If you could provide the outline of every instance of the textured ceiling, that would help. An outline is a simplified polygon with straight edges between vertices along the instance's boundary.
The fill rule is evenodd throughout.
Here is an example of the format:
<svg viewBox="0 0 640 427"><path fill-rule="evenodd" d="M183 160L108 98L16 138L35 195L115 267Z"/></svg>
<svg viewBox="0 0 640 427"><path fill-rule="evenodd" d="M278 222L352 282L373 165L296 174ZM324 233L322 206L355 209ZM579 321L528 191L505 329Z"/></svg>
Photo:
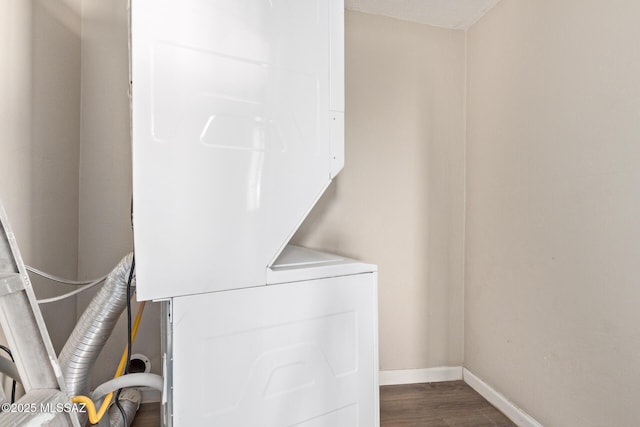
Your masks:
<svg viewBox="0 0 640 427"><path fill-rule="evenodd" d="M351 10L380 15L442 27L457 29L466 29L474 23L493 7L497 4L499 0L345 0L345 8Z"/></svg>

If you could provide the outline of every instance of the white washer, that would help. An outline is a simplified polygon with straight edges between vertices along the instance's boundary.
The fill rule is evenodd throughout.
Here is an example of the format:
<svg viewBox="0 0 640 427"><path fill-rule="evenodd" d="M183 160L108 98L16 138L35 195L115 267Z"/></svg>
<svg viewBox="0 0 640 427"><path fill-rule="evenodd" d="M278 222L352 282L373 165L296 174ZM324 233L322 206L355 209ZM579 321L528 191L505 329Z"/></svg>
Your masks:
<svg viewBox="0 0 640 427"><path fill-rule="evenodd" d="M284 427L288 426L323 427L370 427L379 425L377 316L377 270L376 266L306 249L288 246L269 273L270 285L266 286L171 298L166 320L165 340L169 393L163 420L166 426Z"/></svg>

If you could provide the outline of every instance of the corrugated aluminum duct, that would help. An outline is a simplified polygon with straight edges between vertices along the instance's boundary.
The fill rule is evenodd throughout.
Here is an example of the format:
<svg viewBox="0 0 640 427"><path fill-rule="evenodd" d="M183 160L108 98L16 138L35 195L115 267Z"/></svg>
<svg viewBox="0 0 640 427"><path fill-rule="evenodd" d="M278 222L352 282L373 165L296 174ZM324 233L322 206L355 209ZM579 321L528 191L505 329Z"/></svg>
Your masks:
<svg viewBox="0 0 640 427"><path fill-rule="evenodd" d="M105 283L91 302L81 317L59 356L59 360L69 396L88 395L89 391L89 374L99 354L111 334L120 315L126 306L126 294L127 282L134 255L130 253L122 259L108 276ZM134 289L134 282L131 289Z"/></svg>
<svg viewBox="0 0 640 427"><path fill-rule="evenodd" d="M125 426L123 416L115 404L111 406L108 413L109 417L110 427L125 427L129 427L133 422L141 401L141 394L136 388L127 388L122 390L119 401L126 415L127 425Z"/></svg>

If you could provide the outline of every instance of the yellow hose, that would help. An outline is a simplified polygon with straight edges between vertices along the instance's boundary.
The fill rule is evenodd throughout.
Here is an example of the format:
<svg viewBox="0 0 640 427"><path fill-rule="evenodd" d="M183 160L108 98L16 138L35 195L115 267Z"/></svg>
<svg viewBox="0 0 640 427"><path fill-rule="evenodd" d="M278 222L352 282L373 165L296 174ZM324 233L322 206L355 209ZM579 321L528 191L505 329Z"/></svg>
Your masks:
<svg viewBox="0 0 640 427"><path fill-rule="evenodd" d="M96 412L95 404L88 396L75 396L71 398L71 402L84 404L88 413L90 424L97 424L102 418L106 412L111 402L113 396L113 392L110 392L105 398L99 410ZM131 344L133 345L141 319L145 304L145 301L140 303L136 317L131 330ZM114 377L117 378L123 374L126 364L128 352L127 346L126 345Z"/></svg>

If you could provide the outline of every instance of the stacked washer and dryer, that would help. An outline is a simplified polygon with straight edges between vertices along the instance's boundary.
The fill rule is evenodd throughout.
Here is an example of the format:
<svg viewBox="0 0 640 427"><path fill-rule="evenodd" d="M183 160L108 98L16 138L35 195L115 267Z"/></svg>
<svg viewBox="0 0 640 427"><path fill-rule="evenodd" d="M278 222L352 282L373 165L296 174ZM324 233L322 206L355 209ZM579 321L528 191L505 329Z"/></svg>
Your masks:
<svg viewBox="0 0 640 427"><path fill-rule="evenodd" d="M376 266L287 244L297 229L344 164L344 6L342 0L133 0L131 4L131 55L134 217L138 299L162 301L164 377L163 426L285 426L370 427L379 425Z"/></svg>

